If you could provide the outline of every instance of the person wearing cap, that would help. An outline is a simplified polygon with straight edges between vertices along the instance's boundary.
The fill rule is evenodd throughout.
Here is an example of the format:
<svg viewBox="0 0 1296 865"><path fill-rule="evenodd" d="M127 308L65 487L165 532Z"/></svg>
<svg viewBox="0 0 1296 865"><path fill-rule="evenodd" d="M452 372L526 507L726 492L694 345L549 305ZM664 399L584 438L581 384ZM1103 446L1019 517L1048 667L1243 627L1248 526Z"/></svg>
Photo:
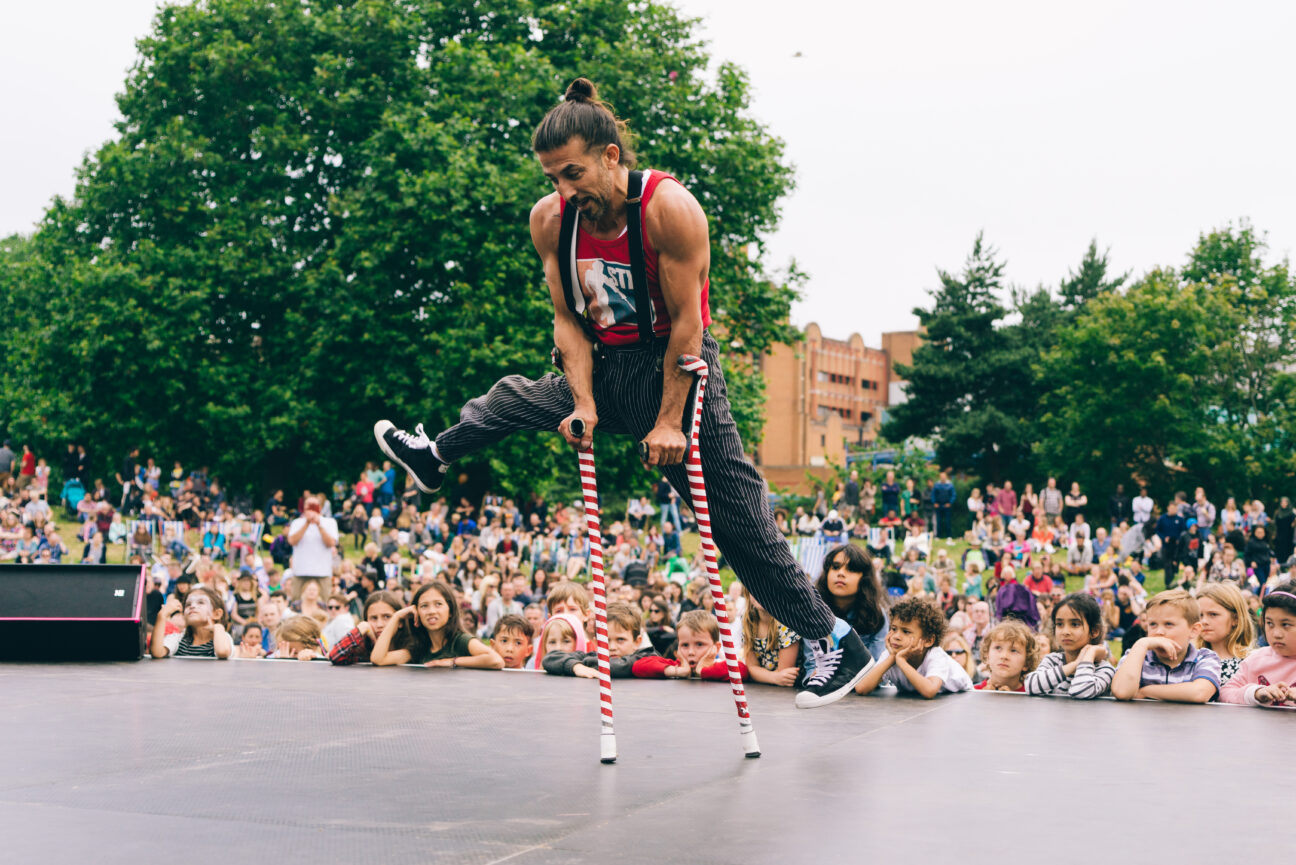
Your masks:
<svg viewBox="0 0 1296 865"><path fill-rule="evenodd" d="M318 497L312 496L304 502L302 514L291 523L287 532L288 543L292 546L293 600L300 599L302 590L307 581L319 582L320 597L325 597L329 593L333 572L333 554L338 542L339 535L336 519L322 516L322 503Z"/></svg>

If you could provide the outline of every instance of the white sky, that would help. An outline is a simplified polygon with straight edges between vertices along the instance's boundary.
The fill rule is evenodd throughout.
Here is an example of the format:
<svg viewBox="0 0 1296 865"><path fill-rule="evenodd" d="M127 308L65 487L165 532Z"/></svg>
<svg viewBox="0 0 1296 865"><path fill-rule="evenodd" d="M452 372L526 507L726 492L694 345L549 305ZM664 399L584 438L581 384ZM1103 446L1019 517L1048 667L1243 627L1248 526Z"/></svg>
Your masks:
<svg viewBox="0 0 1296 865"><path fill-rule="evenodd" d="M793 256L812 277L793 317L799 325L815 319L835 338L857 331L873 346L883 331L913 328L912 306L926 304L939 267L959 269L979 228L1008 260L1008 278L1017 285L1057 284L1096 235L1120 270L1179 264L1201 231L1246 217L1268 235L1272 257L1287 257L1296 245L1296 100L1292 36L1296 31L1296 3L1276 2L901 3L750 0L678 0L685 13L702 17L714 57L736 61L752 76L754 113L785 141L799 181L772 246L776 266ZM77 162L111 135L117 93L156 8L155 0L43 0L6 6L0 35L0 235L31 229L54 194L71 194Z"/></svg>

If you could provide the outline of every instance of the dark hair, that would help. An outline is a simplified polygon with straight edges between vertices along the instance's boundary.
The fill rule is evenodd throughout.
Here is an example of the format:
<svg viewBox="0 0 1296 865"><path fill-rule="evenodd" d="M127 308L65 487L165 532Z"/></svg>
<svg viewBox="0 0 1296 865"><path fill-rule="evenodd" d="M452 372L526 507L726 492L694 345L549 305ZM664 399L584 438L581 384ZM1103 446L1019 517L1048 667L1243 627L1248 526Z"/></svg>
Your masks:
<svg viewBox="0 0 1296 865"><path fill-rule="evenodd" d="M401 619L390 643L391 650L403 649L409 652L412 662L421 663L432 654L432 642L430 634L416 613ZM444 647L452 646L459 634L464 632L460 608L454 589L444 582L434 581L422 585L414 594L411 604L417 610L421 597L429 591L434 591L441 595L448 606L448 619L441 631Z"/></svg>
<svg viewBox="0 0 1296 865"><path fill-rule="evenodd" d="M1262 597L1262 608L1266 611L1272 607L1296 615L1296 598L1288 597L1296 594L1296 583L1288 581L1276 586ZM1281 592L1285 595L1275 596L1273 592Z"/></svg>
<svg viewBox="0 0 1296 865"><path fill-rule="evenodd" d="M946 632L948 624L944 613L933 601L914 596L901 599L891 609L891 621L913 622L918 625L924 638L930 640L934 646L939 646Z"/></svg>
<svg viewBox="0 0 1296 865"><path fill-rule="evenodd" d="M367 620L368 614L372 606L378 603L383 603L388 605L395 611L399 611L402 607L401 599L394 593L386 590L377 590L369 594L366 598L363 606L361 619Z"/></svg>
<svg viewBox="0 0 1296 865"><path fill-rule="evenodd" d="M525 636L528 641L534 637L534 630L530 622L523 617L515 614L508 614L499 619L493 632L492 639L497 638L503 631L510 630L519 632Z"/></svg>
<svg viewBox="0 0 1296 865"><path fill-rule="evenodd" d="M1090 594L1078 592L1066 596L1054 605L1051 622L1056 632L1056 618L1059 612L1065 607L1070 607L1088 626L1090 635L1089 644L1094 645L1102 645L1105 630L1100 606Z"/></svg>
<svg viewBox="0 0 1296 865"><path fill-rule="evenodd" d="M548 111L534 132L532 142L533 150L538 153L553 151L566 145L570 139L580 136L585 142L589 150L602 149L614 143L620 151L618 163L628 168L633 168L636 160L632 147L632 136L625 122L618 119L607 103L599 99L595 85L584 77L573 80L567 89L562 102Z"/></svg>
<svg viewBox="0 0 1296 865"><path fill-rule="evenodd" d="M828 572L839 555L845 555L845 560L839 564L846 570L861 575L858 590L845 616L843 616L862 637L867 639L882 630L885 620L883 605L884 596L876 574L873 558L865 548L848 543L834 547L825 555L822 572L815 587L820 596L836 613L835 600L828 587Z"/></svg>

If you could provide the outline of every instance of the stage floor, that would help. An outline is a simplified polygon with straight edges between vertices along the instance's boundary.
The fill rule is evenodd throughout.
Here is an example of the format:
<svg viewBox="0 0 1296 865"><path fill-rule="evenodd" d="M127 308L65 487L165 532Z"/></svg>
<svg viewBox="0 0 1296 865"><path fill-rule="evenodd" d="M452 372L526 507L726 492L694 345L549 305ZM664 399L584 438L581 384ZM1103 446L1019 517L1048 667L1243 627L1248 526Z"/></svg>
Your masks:
<svg viewBox="0 0 1296 865"><path fill-rule="evenodd" d="M748 689L763 758L743 760L729 689L720 683L615 682L619 760L614 767L599 764L596 683L531 674L446 670L347 668L293 662L173 661L127 664L0 665L0 861L11 863L238 863L322 865L329 863L594 863L661 865L665 863L992 862L1054 863L1239 861L1296 850L1296 775L1289 766L1296 714L1253 709L1070 701L975 692L928 701L890 696L851 698L821 710L795 710L791 692L757 685Z"/></svg>

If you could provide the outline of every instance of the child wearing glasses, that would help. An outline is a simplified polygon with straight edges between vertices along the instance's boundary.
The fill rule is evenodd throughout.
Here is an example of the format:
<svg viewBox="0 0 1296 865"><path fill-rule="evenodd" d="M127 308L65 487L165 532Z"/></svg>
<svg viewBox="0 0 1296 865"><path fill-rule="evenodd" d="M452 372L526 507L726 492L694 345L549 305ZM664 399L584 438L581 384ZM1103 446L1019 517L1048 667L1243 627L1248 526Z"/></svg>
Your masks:
<svg viewBox="0 0 1296 865"><path fill-rule="evenodd" d="M349 600L344 593L335 592L328 597L325 606L327 620L323 627L321 639L326 651L332 647L356 626L355 621L349 610L350 604Z"/></svg>

